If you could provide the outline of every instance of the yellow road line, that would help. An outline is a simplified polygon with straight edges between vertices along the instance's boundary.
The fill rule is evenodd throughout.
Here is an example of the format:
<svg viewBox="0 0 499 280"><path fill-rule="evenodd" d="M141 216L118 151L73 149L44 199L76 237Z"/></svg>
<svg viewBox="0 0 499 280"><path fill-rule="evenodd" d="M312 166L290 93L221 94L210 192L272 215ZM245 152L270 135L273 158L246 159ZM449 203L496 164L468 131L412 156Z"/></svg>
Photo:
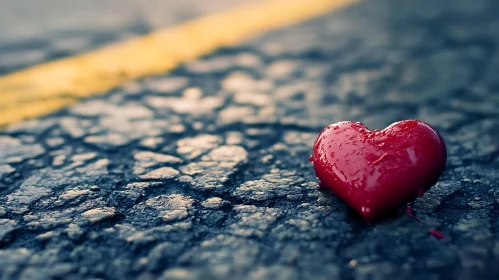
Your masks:
<svg viewBox="0 0 499 280"><path fill-rule="evenodd" d="M209 53L220 47L233 45L262 32L292 24L322 15L358 1L359 0L265 0L247 5L243 5L227 11L199 18L137 38L114 44L86 53L32 67L0 78L0 127L28 118L32 118L46 114L76 102L81 98L105 92L127 81L148 75L166 72L180 64Z"/></svg>

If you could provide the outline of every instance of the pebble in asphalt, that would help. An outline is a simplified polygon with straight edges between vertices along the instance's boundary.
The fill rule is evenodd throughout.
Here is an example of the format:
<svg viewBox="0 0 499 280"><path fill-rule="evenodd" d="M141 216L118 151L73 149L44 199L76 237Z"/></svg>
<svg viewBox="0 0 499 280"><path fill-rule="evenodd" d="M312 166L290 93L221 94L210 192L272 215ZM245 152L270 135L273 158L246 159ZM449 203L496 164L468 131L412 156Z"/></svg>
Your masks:
<svg viewBox="0 0 499 280"><path fill-rule="evenodd" d="M236 47L227 48L187 64L170 73L129 83L100 97L96 97L49 116L12 126L0 133L0 271L3 279L94 278L140 279L352 279L496 279L499 254L499 141L499 91L498 4L494 1L410 1L378 0L365 2L309 22L272 32ZM361 121L371 128L382 128L396 120L418 118L435 126L445 138L449 152L447 168L437 185L413 204L420 218L447 235L441 242L428 234L426 227L401 214L377 224L368 225L336 197L320 191L308 159L315 136L327 124L342 120Z"/></svg>

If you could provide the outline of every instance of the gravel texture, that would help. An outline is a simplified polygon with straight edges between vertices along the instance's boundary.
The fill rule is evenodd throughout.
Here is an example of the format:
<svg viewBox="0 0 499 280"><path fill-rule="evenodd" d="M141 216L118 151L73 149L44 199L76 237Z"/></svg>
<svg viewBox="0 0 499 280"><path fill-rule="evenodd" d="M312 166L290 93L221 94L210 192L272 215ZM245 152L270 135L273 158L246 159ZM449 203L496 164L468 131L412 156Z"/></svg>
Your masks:
<svg viewBox="0 0 499 280"><path fill-rule="evenodd" d="M180 67L168 74L142 79L41 119L24 122L0 132L0 274L2 279L203 279L497 279L499 251L499 52L499 2L491 0L425 1L372 0L308 22L263 35L240 46L224 49ZM380 129L395 121L414 118L423 120L438 128L449 147L447 168L439 182L412 206L428 227L400 214L370 226L333 195L319 191L313 169L308 160L315 137L325 125L343 120L361 121L369 127ZM427 233L432 226L447 235L442 241Z"/></svg>

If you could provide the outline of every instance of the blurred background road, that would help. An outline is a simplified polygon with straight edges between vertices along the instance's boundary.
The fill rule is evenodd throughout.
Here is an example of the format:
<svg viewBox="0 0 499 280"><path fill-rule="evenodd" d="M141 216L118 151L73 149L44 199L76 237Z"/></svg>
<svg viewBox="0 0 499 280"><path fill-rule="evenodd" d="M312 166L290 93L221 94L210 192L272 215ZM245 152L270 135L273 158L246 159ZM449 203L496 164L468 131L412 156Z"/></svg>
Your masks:
<svg viewBox="0 0 499 280"><path fill-rule="evenodd" d="M499 2L492 0L417 1L413 0L366 0L308 21L265 33L236 46L226 47L176 67L173 71L139 79L50 114L10 125L0 131L0 274L2 279L423 279L496 279L499 274L499 92ZM325 125L344 120L359 121L376 130L403 119L420 119L435 126L445 139L449 153L447 167L439 182L412 205L427 227L401 214L375 224L367 224L332 194L319 191L313 169L308 161L313 141ZM58 58L65 57L238 5L245 1L118 1L0 0L0 74L5 74ZM442 231L447 237L439 241L428 233L428 226Z"/></svg>
<svg viewBox="0 0 499 280"><path fill-rule="evenodd" d="M155 30L204 15L227 9L251 1L245 0L228 0L204 1L184 0L180 1L168 0L94 0L87 1L47 0L34 1L27 0L2 0L0 4L1 8L0 25L0 75L5 73L38 63L90 50L105 44L148 33Z"/></svg>

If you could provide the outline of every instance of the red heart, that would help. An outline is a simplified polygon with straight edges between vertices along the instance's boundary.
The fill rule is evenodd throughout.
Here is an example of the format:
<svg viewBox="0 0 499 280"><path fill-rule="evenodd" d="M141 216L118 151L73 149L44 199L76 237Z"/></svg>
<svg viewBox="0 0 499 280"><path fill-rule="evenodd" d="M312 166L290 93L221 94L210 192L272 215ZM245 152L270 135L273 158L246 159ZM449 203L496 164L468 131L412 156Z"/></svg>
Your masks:
<svg viewBox="0 0 499 280"><path fill-rule="evenodd" d="M359 122L341 122L329 125L320 133L314 144L311 160L314 166L315 172L320 181L321 186L328 189L345 201L363 216L366 221L370 222L384 214L405 204L424 194L432 185L436 183L446 164L446 149L444 141L438 132L428 124L415 120L406 120L392 124L383 130L376 130L372 131Z"/></svg>

